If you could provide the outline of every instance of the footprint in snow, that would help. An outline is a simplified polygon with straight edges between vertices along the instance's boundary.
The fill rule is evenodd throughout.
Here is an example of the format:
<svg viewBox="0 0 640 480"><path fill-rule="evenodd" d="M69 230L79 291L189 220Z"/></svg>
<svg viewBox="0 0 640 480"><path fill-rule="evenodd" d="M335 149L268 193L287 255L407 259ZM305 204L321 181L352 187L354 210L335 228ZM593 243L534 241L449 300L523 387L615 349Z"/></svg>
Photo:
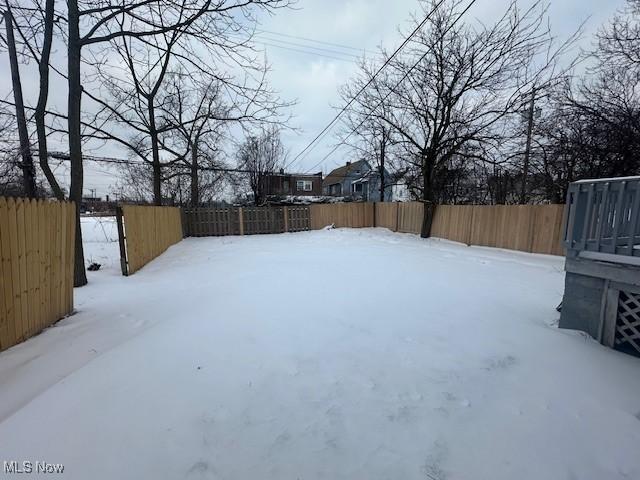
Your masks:
<svg viewBox="0 0 640 480"><path fill-rule="evenodd" d="M511 355L506 355L508 356L500 357L490 358L486 363L485 369L489 371L500 370L504 370L508 369L513 366L517 363L517 358Z"/></svg>
<svg viewBox="0 0 640 480"><path fill-rule="evenodd" d="M187 472L187 476L194 476L204 478L204 477L213 478L217 477L215 470L208 462L204 461L198 461L191 466Z"/></svg>
<svg viewBox="0 0 640 480"><path fill-rule="evenodd" d="M448 448L445 442L437 439L434 443L429 454L428 454L422 467L422 471L428 480L445 480L448 478L448 474L443 469L442 465L448 455Z"/></svg>

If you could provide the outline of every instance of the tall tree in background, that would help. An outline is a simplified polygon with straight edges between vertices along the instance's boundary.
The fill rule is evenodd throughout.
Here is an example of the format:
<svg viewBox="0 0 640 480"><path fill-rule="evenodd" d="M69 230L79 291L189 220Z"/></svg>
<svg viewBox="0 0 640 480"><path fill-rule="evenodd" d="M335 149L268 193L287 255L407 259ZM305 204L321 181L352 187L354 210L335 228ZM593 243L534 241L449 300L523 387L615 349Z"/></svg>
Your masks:
<svg viewBox="0 0 640 480"><path fill-rule="evenodd" d="M49 164L48 151L48 135L51 131L47 126L47 118L51 112L47 112L47 105L49 93L49 75L51 67L50 60L54 36L54 24L61 22L61 13L55 11L55 0L46 0L42 2L35 0L23 0L10 2L6 0L8 8L10 4L14 27L16 32L16 43L19 47L21 60L26 64L34 62L38 65L39 90L37 103L35 109L25 105L25 109L29 110L36 129L37 139L37 149L40 169L45 176L55 197L60 200L64 200L64 193ZM58 74L65 76L63 71L56 69ZM22 102L13 102L16 106Z"/></svg>
<svg viewBox="0 0 640 480"><path fill-rule="evenodd" d="M598 32L596 48L586 57L590 66L582 76L567 80L564 84L553 90L536 134L539 141L534 153L533 164L543 182L540 186L547 199L554 202L564 202L569 184L573 181L586 178L604 178L637 175L640 167L640 1L633 0Z"/></svg>
<svg viewBox="0 0 640 480"><path fill-rule="evenodd" d="M23 184L24 192L27 197L34 197L36 194L36 177L32 154L22 89L15 36L14 35L14 23L12 11L7 1L3 15L3 20L5 24L6 35L3 39L6 45L9 56L17 126L20 145L20 150L21 166L23 174Z"/></svg>
<svg viewBox="0 0 640 480"><path fill-rule="evenodd" d="M357 160L364 159L368 161L379 177L379 197L380 202L385 202L385 191L392 186L386 184L386 174L394 143L393 130L385 119L389 116L388 110L390 106L386 100L390 93L388 84L389 80L384 71L378 76L374 76L377 66L364 58L358 63L358 75L338 90L344 103L349 102L352 98L356 98L352 105L345 113L342 120L342 127L338 133L338 137L340 142L350 147ZM360 95L356 97L356 93L367 86Z"/></svg>
<svg viewBox="0 0 640 480"><path fill-rule="evenodd" d="M539 2L522 12L514 1L499 20L490 26L467 24L461 16L462 1L450 1L441 4L434 0L423 3L424 12L435 10L424 27L414 36L403 54L392 61L386 89L390 94L385 96L388 105L383 119L392 130L403 153L405 169L418 182L412 186L425 204L422 237L430 236L434 209L451 174L461 169L453 164L463 161L486 161L489 157L488 151L500 146L506 120L520 110L522 95L535 87L541 89L555 83L558 74L556 61L571 44L575 37L555 48L553 39L547 27L546 9ZM416 26L421 20L413 19Z"/></svg>
<svg viewBox="0 0 640 480"><path fill-rule="evenodd" d="M281 136L278 127L274 126L256 135L249 135L240 146L237 155L237 161L239 168L245 171L244 175L252 192L255 205L263 205L266 199L266 179L268 175L277 172L284 165L287 155L281 140Z"/></svg>
<svg viewBox="0 0 640 480"><path fill-rule="evenodd" d="M212 175L211 173L226 167L220 158L222 152L221 145L227 130L226 122L234 121L228 106L224 104L222 97L222 83L213 78L209 84L190 86L184 81L184 76L179 74L174 76L171 88L163 115L168 125L173 125L173 133L165 140L165 144L171 142L171 150L182 152L179 167L185 166L189 180L189 203L194 208L200 206L202 200L203 180L213 181L221 179L223 175L219 173ZM203 170L210 173L201 175Z"/></svg>
<svg viewBox="0 0 640 480"><path fill-rule="evenodd" d="M289 0L179 0L138 0L124 3L106 0L97 3L91 0L67 0L67 29L68 121L69 154L71 169L70 199L78 204L82 201L84 175L83 170L82 147L83 134L82 109L83 82L81 68L83 60L83 50L125 38L132 38L143 41L172 32L180 32L183 38L198 39L205 48L202 53L219 53L230 40L230 35L246 29L246 23L253 21L252 13L256 8L270 10L289 5ZM75 286L86 285L86 278L79 212L76 221ZM184 56L191 66L203 65L201 55ZM149 9L157 13L152 19L147 16Z"/></svg>

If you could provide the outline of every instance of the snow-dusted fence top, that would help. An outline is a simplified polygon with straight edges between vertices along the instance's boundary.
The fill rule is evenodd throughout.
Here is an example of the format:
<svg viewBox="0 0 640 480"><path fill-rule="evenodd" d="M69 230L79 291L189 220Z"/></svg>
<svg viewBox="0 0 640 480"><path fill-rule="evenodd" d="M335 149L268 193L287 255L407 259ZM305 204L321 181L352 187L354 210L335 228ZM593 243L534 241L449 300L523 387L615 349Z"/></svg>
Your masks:
<svg viewBox="0 0 640 480"><path fill-rule="evenodd" d="M123 275L130 275L139 270L145 265L160 255L172 245L181 241L183 237L181 210L177 207L139 206L122 206L117 209L117 218L121 257L121 264Z"/></svg>
<svg viewBox="0 0 640 480"><path fill-rule="evenodd" d="M569 252L591 251L617 255L640 256L640 177L625 178L580 181L572 184L569 189L567 202L569 211L564 241Z"/></svg>
<svg viewBox="0 0 640 480"><path fill-rule="evenodd" d="M184 225L185 235L195 237L237 235L270 234L305 231L310 229L310 217L309 206L290 206L288 207L235 207L213 208L188 208L184 210Z"/></svg>
<svg viewBox="0 0 640 480"><path fill-rule="evenodd" d="M73 286L75 223L75 204L67 202L53 202L41 200L13 199L0 198L0 351L8 348L29 338L73 311Z"/></svg>

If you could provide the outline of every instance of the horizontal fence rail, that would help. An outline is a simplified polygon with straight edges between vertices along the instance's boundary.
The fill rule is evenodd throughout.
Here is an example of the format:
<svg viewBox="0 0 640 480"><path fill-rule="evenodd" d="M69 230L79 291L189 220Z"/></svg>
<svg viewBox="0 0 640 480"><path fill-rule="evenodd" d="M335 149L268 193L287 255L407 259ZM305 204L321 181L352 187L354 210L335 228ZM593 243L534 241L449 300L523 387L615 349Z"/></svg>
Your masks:
<svg viewBox="0 0 640 480"><path fill-rule="evenodd" d="M139 270L145 265L160 255L170 247L183 239L182 221L180 208L174 207L146 206L134 206L126 205L117 208L116 216L117 220L120 245L122 273L127 276Z"/></svg>
<svg viewBox="0 0 640 480"><path fill-rule="evenodd" d="M564 244L568 250L577 251L585 250L619 255L640 256L640 177L575 182L570 185L568 193L568 208L567 225L564 235Z"/></svg>
<svg viewBox="0 0 640 480"><path fill-rule="evenodd" d="M0 196L0 351L19 343L38 333L73 311L73 287L75 224L75 204L67 202L52 202L40 200L6 199Z"/></svg>
<svg viewBox="0 0 640 480"><path fill-rule="evenodd" d="M273 234L289 232L297 232L310 230L310 209L306 206L289 206L285 207L260 207L188 208L184 210L183 220L185 235L194 237L240 235Z"/></svg>

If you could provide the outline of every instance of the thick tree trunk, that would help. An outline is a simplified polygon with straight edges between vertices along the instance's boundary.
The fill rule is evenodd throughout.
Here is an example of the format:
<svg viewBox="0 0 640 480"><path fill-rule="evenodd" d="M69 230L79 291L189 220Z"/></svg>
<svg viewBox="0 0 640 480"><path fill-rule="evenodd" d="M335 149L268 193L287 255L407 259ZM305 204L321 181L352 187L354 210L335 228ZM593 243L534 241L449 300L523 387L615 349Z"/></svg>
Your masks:
<svg viewBox="0 0 640 480"><path fill-rule="evenodd" d="M191 194L191 206L194 208L198 207L200 203L199 183L198 144L197 139L192 146L192 156L190 178L191 186L190 184Z"/></svg>
<svg viewBox="0 0 640 480"><path fill-rule="evenodd" d="M82 201L83 185L83 170L81 124L81 97L82 93L81 76L81 46L79 28L79 14L77 0L67 0L68 10L68 120L69 152L71 172L70 193L68 198L76 203L76 227L75 250L74 286L78 287L87 284L82 239L82 233L80 225L80 209Z"/></svg>
<svg viewBox="0 0 640 480"><path fill-rule="evenodd" d="M433 191L432 170L431 168L425 167L423 170L423 200L424 204L423 215L423 221L421 231L421 238L430 238L436 205L435 204L435 195Z"/></svg>
<svg viewBox="0 0 640 480"><path fill-rule="evenodd" d="M424 238L428 238L431 236L431 232L432 228L434 215L436 206L432 203L425 202L424 205L423 224L422 222L421 237Z"/></svg>
<svg viewBox="0 0 640 480"><path fill-rule="evenodd" d="M38 142L38 146L39 164L51 188L53 193L58 200L64 200L64 194L48 163L48 151L45 118L45 114L48 97L49 87L49 65L52 42L55 0L46 0L45 7L45 16L43 45L41 57L39 63L39 76L40 84L38 102L35 109L34 116L36 127Z"/></svg>
<svg viewBox="0 0 640 480"><path fill-rule="evenodd" d="M12 84L20 146L21 167L23 172L23 185L25 196L32 198L36 196L36 189L35 172L31 150L24 106L23 95L13 29L13 24L12 13L8 7L4 14L4 18L7 36L7 46L9 54Z"/></svg>
<svg viewBox="0 0 640 480"><path fill-rule="evenodd" d="M162 182L162 169L160 161L158 133L156 128L155 117L155 109L153 103L153 97L148 99L148 109L152 154L153 180L153 187L154 205L158 206L162 206L162 194L161 190Z"/></svg>

